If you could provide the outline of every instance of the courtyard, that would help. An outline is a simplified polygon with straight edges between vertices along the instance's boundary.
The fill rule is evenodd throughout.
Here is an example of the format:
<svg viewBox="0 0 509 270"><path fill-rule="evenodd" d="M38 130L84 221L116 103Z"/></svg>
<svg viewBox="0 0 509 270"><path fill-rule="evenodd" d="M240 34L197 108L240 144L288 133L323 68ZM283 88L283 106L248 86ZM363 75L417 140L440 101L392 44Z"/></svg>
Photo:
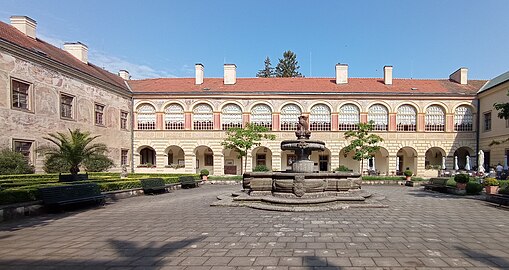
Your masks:
<svg viewBox="0 0 509 270"><path fill-rule="evenodd" d="M352 209L325 212L297 213L263 211L248 208L210 207L217 195L239 190L237 185L204 185L199 188L180 190L154 196L139 196L108 203L103 207L85 209L62 213L44 215L0 224L0 269L248 269L478 269L509 269L509 216L507 211L471 197L463 197L424 191L418 187L411 188L399 186L366 186L362 188L385 198L388 208Z"/></svg>

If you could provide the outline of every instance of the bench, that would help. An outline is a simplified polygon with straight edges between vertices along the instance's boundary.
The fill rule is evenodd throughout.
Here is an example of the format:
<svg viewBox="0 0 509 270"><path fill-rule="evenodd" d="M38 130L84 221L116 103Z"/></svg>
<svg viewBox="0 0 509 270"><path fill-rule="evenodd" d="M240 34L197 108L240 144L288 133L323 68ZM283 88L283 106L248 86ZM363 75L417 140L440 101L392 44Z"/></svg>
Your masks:
<svg viewBox="0 0 509 270"><path fill-rule="evenodd" d="M198 183L193 176L179 176L179 181L181 185L182 188L191 188L198 187Z"/></svg>
<svg viewBox="0 0 509 270"><path fill-rule="evenodd" d="M424 184L424 189L427 190L431 190L435 191L446 192L447 190L447 183L449 179L449 178L440 177L438 178L431 178L427 184Z"/></svg>
<svg viewBox="0 0 509 270"><path fill-rule="evenodd" d="M509 203L509 195L501 194L489 194L487 195L486 196L486 201L496 204L498 204L499 207L503 205L508 207Z"/></svg>
<svg viewBox="0 0 509 270"><path fill-rule="evenodd" d="M84 174L78 174L74 175L70 174L65 174L59 173L59 182L68 182L79 181L83 181L88 180L88 173Z"/></svg>
<svg viewBox="0 0 509 270"><path fill-rule="evenodd" d="M164 193L166 190L165 181L161 178L148 178L146 179L140 179L141 184L143 190L145 194Z"/></svg>
<svg viewBox="0 0 509 270"><path fill-rule="evenodd" d="M50 207L58 206L62 206L71 204L75 204L87 202L104 203L105 196L101 194L100 188L97 184L93 183L88 183L86 184L80 184L40 188L39 191L44 204Z"/></svg>

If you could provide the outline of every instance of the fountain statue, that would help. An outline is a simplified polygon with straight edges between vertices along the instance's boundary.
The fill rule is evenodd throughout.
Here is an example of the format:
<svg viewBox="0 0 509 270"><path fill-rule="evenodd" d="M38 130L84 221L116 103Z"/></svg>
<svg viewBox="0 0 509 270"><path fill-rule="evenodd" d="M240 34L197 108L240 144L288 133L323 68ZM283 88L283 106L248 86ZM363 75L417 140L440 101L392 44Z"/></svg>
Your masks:
<svg viewBox="0 0 509 270"><path fill-rule="evenodd" d="M314 151L322 151L326 150L324 141L310 139L309 116L299 116L296 134L297 140L285 140L281 142L280 150L289 150L294 152L297 157L295 162L292 162L292 170L273 172L248 172L243 175L243 192L234 193L233 196L221 196L217 198L222 200L212 205L248 206L261 209L287 211L313 211L337 209L355 206L370 207L386 207L380 204L365 203L366 199L372 197L370 193L361 190L361 174L352 172L320 172L314 170L314 162L309 158Z"/></svg>

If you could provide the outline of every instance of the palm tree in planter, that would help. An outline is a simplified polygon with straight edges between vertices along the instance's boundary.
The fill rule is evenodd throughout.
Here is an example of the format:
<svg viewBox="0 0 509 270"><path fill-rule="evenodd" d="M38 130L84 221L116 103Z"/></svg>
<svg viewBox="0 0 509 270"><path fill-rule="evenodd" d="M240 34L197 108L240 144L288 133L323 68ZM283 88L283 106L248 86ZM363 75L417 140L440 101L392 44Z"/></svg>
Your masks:
<svg viewBox="0 0 509 270"><path fill-rule="evenodd" d="M43 146L38 149L40 151L45 155L47 160L59 160L64 164L68 165L72 180L78 180L78 173L80 170L80 165L87 161L99 160L103 160L107 159L111 161L105 154L107 151L107 146L102 143L93 143L94 140L100 136L93 136L88 132L82 132L78 129L73 130L69 129L69 135L60 132L47 134L49 135L43 138L53 144L49 146Z"/></svg>

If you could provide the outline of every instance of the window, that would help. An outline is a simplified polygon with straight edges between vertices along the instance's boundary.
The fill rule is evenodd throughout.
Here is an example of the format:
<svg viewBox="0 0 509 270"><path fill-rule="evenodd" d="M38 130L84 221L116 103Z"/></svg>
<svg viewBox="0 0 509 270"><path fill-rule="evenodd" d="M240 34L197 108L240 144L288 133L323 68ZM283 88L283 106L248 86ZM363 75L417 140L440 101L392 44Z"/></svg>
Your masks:
<svg viewBox="0 0 509 270"><path fill-rule="evenodd" d="M74 97L65 94L61 94L60 101L61 101L61 105L60 110L62 119L63 118L72 119L74 118L73 113L73 105Z"/></svg>
<svg viewBox="0 0 509 270"><path fill-rule="evenodd" d="M29 105L29 96L30 84L25 83L17 80L12 80L11 82L12 96L12 107L24 110L28 110L27 111L31 109Z"/></svg>
<svg viewBox="0 0 509 270"><path fill-rule="evenodd" d="M488 112L484 113L484 131L490 131L491 129L492 118L491 117L491 112Z"/></svg>
<svg viewBox="0 0 509 270"><path fill-rule="evenodd" d="M194 107L193 112L193 129L196 130L213 130L214 126L213 125L213 111L211 106L207 104L199 104Z"/></svg>
<svg viewBox="0 0 509 270"><path fill-rule="evenodd" d="M375 131L386 131L388 126L388 111L386 107L382 105L378 104L375 104L370 107L368 111L368 122L373 120L374 124L373 129Z"/></svg>
<svg viewBox="0 0 509 270"><path fill-rule="evenodd" d="M435 105L433 105L426 108L425 121L425 131L444 131L445 129L445 115L444 111L441 106Z"/></svg>
<svg viewBox="0 0 509 270"><path fill-rule="evenodd" d="M310 123L310 130L315 131L330 131L331 129L331 113L329 107L323 104L320 104L316 105L311 108L309 121Z"/></svg>
<svg viewBox="0 0 509 270"><path fill-rule="evenodd" d="M183 107L179 104L169 104L165 109L165 129L170 130L180 130L184 129L184 111Z"/></svg>
<svg viewBox="0 0 509 270"><path fill-rule="evenodd" d="M415 108L409 105L403 105L398 108L396 118L397 127L397 131L415 131L416 129L416 118L417 114Z"/></svg>
<svg viewBox="0 0 509 270"><path fill-rule="evenodd" d="M264 165L265 167L266 163L266 154L257 154L256 157L256 163L257 167L259 165Z"/></svg>
<svg viewBox="0 0 509 270"><path fill-rule="evenodd" d="M301 110L297 105L293 104L289 104L284 106L281 110L281 130L286 131L294 131L297 129L298 119L300 115L301 117Z"/></svg>
<svg viewBox="0 0 509 270"><path fill-rule="evenodd" d="M99 104L95 104L95 124L98 125L104 126L104 107L106 106Z"/></svg>
<svg viewBox="0 0 509 270"><path fill-rule="evenodd" d="M128 150L124 149L122 149L121 152L121 165L128 165Z"/></svg>
<svg viewBox="0 0 509 270"><path fill-rule="evenodd" d="M204 156L205 162L205 166L213 166L213 154L209 154L205 153Z"/></svg>
<svg viewBox="0 0 509 270"><path fill-rule="evenodd" d="M253 124L265 127L269 129L272 129L272 112L271 108L267 105L263 104L259 104L259 105L254 106L251 111L251 115L250 122Z"/></svg>
<svg viewBox="0 0 509 270"><path fill-rule="evenodd" d="M140 106L139 105L137 112L137 128L140 130L154 130L155 128L156 122L156 118L155 109L152 105L148 104L144 104Z"/></svg>
<svg viewBox="0 0 509 270"><path fill-rule="evenodd" d="M234 104L228 104L223 107L221 116L222 128L223 130L227 130L230 128L236 127L241 128L242 126L242 111L240 107L238 105Z"/></svg>
<svg viewBox="0 0 509 270"><path fill-rule="evenodd" d="M170 150L168 152L168 163L166 164L170 165L174 163L174 159L173 152L174 151Z"/></svg>
<svg viewBox="0 0 509 270"><path fill-rule="evenodd" d="M13 143L13 147L14 151L22 154L27 160L27 161L32 162L32 158L31 154L32 144L34 142L30 141L14 140Z"/></svg>
<svg viewBox="0 0 509 270"><path fill-rule="evenodd" d="M360 121L360 113L358 107L352 104L348 104L341 106L341 107L339 111L339 124L338 128L340 131L357 130L358 128L358 124Z"/></svg>
<svg viewBox="0 0 509 270"><path fill-rule="evenodd" d="M292 166L293 163L297 160L297 156L294 154L288 154L287 157L287 166Z"/></svg>
<svg viewBox="0 0 509 270"><path fill-rule="evenodd" d="M457 131L472 131L473 129L473 115L472 110L470 107L464 106L460 106L455 109L454 122L454 130Z"/></svg>
<svg viewBox="0 0 509 270"><path fill-rule="evenodd" d="M124 130L128 129L128 112L122 111L120 113L120 128L122 129L126 129Z"/></svg>

